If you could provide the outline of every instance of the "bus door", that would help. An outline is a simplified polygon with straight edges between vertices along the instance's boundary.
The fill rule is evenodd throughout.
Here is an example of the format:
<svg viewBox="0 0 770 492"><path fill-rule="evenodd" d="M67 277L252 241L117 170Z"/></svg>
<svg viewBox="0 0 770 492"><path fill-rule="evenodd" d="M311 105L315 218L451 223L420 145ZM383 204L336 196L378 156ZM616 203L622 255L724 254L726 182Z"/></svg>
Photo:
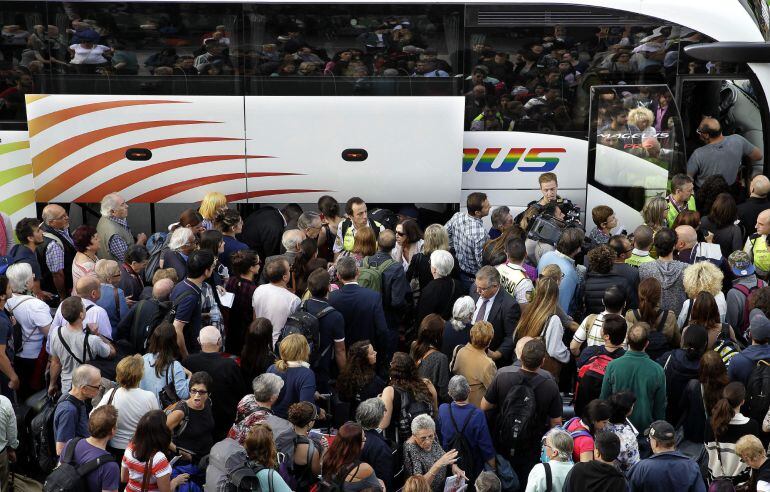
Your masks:
<svg viewBox="0 0 770 492"><path fill-rule="evenodd" d="M598 205L610 206L618 219L619 229L624 228L629 232L643 222L640 213L647 199L657 195L666 196L670 177L676 174L685 172L686 159L680 113L668 85L640 85L592 86L590 94L590 109L586 213L588 231L595 226L591 223L591 210Z"/></svg>

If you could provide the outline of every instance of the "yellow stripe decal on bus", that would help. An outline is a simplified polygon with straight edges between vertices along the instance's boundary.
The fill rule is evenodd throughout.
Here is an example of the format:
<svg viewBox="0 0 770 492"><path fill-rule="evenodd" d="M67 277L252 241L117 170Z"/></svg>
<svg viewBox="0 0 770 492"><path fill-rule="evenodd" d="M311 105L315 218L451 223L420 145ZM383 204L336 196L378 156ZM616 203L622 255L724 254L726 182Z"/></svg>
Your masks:
<svg viewBox="0 0 770 492"><path fill-rule="evenodd" d="M20 150L29 148L29 141L20 141L16 142L12 142L3 144L0 144L0 155Z"/></svg>
<svg viewBox="0 0 770 492"><path fill-rule="evenodd" d="M0 185L3 185L18 178L32 173L32 164L26 164L24 165L8 169L0 172Z"/></svg>
<svg viewBox="0 0 770 492"><path fill-rule="evenodd" d="M14 213L28 205L35 202L35 190L27 190L4 200L0 201L0 211L4 212L9 215Z"/></svg>

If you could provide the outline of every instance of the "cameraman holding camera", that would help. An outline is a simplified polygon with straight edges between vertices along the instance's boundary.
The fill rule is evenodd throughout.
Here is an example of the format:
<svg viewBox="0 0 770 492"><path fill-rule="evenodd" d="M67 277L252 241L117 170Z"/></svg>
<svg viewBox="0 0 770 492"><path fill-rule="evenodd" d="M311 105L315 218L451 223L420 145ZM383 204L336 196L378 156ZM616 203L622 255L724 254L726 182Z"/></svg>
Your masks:
<svg viewBox="0 0 770 492"><path fill-rule="evenodd" d="M579 216L580 210L571 201L558 196L558 184L557 177L554 173L548 172L540 175L539 179L540 189L543 196L540 200L529 203L526 210L516 219L520 226L527 232L526 245L528 259L537 266L540 259L546 252L555 250L562 231L568 227L581 227Z"/></svg>

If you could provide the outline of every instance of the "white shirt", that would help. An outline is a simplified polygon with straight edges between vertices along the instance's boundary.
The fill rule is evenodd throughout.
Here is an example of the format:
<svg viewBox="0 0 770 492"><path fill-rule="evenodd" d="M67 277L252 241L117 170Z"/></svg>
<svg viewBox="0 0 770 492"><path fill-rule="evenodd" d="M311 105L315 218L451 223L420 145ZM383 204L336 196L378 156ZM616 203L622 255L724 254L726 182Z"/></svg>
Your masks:
<svg viewBox="0 0 770 492"><path fill-rule="evenodd" d="M553 460L548 462L551 470L552 480L552 491L560 491L563 489L565 480L567 475L574 465L572 462L562 462ZM525 492L546 492L546 478L544 466L541 462L534 466L530 472Z"/></svg>
<svg viewBox="0 0 770 492"><path fill-rule="evenodd" d="M72 44L69 48L74 51L74 56L70 63L75 64L101 64L109 62L102 54L111 50L108 46L100 45L95 45L91 48L85 48L80 44Z"/></svg>
<svg viewBox="0 0 770 492"><path fill-rule="evenodd" d="M156 410L160 409L157 397L152 392L137 388L128 389L122 388L106 391L96 408L107 404L112 393L116 391L112 404L118 411L117 429L115 435L110 441L110 446L120 449L125 449L130 441L142 416L152 410Z"/></svg>
<svg viewBox="0 0 770 492"><path fill-rule="evenodd" d="M569 362L570 356L569 350L563 342L564 329L560 319L557 315L552 315L545 330L545 336L546 352L553 358L563 363Z"/></svg>
<svg viewBox="0 0 770 492"><path fill-rule="evenodd" d="M15 294L7 302L6 307L12 314L18 323L22 326L23 338L24 343L21 352L15 356L27 359L36 359L40 353L44 336L40 329L51 325L52 320L49 306L44 302L32 296Z"/></svg>
<svg viewBox="0 0 770 492"><path fill-rule="evenodd" d="M727 308L726 299L724 293L720 291L715 297L714 295L720 317L720 322L724 323L726 318ZM689 307L692 300L687 299L684 303L678 318L678 324L680 329L684 327L688 324L687 316ZM689 315L692 315L691 311Z"/></svg>
<svg viewBox="0 0 770 492"><path fill-rule="evenodd" d="M534 286L532 280L528 277L526 272L522 266L511 263L506 263L496 267L501 277L501 283L505 290L514 297L519 304L526 304L531 301L534 291ZM517 276L521 278L516 282Z"/></svg>
<svg viewBox="0 0 770 492"><path fill-rule="evenodd" d="M495 292L495 295L488 299L486 299L480 295L476 303L476 308L475 308L472 320L474 323L477 318L480 309L484 301L488 301L485 307L485 311L482 320L487 321L492 306L497 295Z"/></svg>
<svg viewBox="0 0 770 492"><path fill-rule="evenodd" d="M81 298L83 305L86 310L83 323L84 327L96 327L98 334L112 341L112 327L110 323L108 314L105 309L97 305L89 299ZM46 351L51 354L51 339L55 336L55 332L59 327L67 325L61 313L61 303L54 316L49 335L46 342Z"/></svg>
<svg viewBox="0 0 770 492"><path fill-rule="evenodd" d="M259 285L254 292L252 299L252 306L256 317L263 317L270 320L273 327L273 345L277 342L279 336L282 329L286 322L287 318L299 308L301 301L295 294L291 293L288 289L270 284Z"/></svg>
<svg viewBox="0 0 770 492"><path fill-rule="evenodd" d="M85 333L81 330L67 326L57 328L55 336L51 336L50 353L58 358L61 364L61 372L60 377L62 394L69 392L71 388L71 381L74 371L81 365L67 350L61 342L59 333L66 342L73 354L86 363L93 359L89 357L88 352L84 350L84 345ZM95 335L88 335L88 342L91 355L94 359L98 357L108 357L110 354L110 346L99 337Z"/></svg>

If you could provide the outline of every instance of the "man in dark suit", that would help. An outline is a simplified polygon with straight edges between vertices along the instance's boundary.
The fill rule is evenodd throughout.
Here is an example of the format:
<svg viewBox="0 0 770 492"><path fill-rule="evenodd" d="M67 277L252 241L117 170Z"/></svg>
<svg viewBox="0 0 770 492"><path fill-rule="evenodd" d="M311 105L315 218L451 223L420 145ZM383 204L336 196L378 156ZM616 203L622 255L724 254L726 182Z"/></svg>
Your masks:
<svg viewBox="0 0 770 492"><path fill-rule="evenodd" d="M290 204L280 210L270 206L263 206L250 214L244 221L242 230L239 239L257 252L260 258L265 258L282 253L281 241L283 232L288 229L296 228L297 219L302 214L302 210L297 204Z"/></svg>
<svg viewBox="0 0 770 492"><path fill-rule="evenodd" d="M475 288L471 295L476 303L476 307L473 317L473 322L487 321L493 325L494 334L487 353L495 362L498 367L502 367L512 364L514 346L513 339L513 333L519 320L521 313L519 305L513 297L500 287L500 276L498 270L491 266L484 266L476 273Z"/></svg>
<svg viewBox="0 0 770 492"><path fill-rule="evenodd" d="M376 351L385 351L387 340L387 326L382 304L381 295L374 291L358 285L357 280L359 272L354 257L341 257L337 263L337 275L344 285L338 290L330 293L328 303L342 314L345 322L345 342L348 347L357 341L368 340L372 343Z"/></svg>

